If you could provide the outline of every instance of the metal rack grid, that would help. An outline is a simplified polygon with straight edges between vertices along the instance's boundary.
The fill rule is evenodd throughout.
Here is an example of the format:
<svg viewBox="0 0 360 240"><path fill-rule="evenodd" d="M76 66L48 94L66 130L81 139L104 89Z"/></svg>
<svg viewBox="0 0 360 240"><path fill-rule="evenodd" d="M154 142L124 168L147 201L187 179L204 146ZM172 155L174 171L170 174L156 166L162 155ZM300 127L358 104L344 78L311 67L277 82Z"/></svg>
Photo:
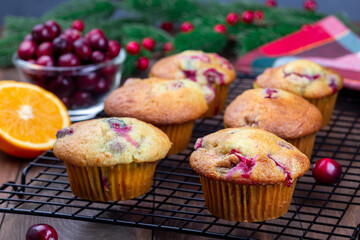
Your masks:
<svg viewBox="0 0 360 240"><path fill-rule="evenodd" d="M0 212L34 215L89 221L179 232L218 238L251 239L265 238L276 239L356 239L360 231L360 223L343 223L343 218L348 210L360 214L360 100L354 92L343 90L339 97L330 125L322 129L317 135L312 158L312 163L323 157L330 157L339 162L343 169L343 174L340 181L333 185L322 185L315 183L310 171L298 181L289 211L281 218L258 223L242 223L223 220L213 216L206 209L198 176L189 166L188 159L197 138L213 132L223 128L222 115L197 121L188 149L180 154L171 156L159 162L156 171L152 188L148 193L135 199L119 202L93 202L74 197L71 192L64 164L53 156L53 152L49 151L32 162L24 169L21 184L10 182L3 184L0 189ZM235 97L245 90L251 87L252 79L243 77L234 82L229 92L228 102L232 101Z"/></svg>

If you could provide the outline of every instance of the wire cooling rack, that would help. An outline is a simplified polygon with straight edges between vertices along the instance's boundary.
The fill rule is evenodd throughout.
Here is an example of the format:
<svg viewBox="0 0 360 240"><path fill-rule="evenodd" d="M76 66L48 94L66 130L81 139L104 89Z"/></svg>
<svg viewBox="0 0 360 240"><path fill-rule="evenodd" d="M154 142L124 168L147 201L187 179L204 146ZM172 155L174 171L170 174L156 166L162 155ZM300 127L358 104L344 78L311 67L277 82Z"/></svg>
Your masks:
<svg viewBox="0 0 360 240"><path fill-rule="evenodd" d="M0 212L35 215L71 219L179 232L218 238L255 239L356 239L360 230L359 218L360 206L360 99L355 92L343 90L340 95L330 125L322 129L317 135L312 158L312 163L324 157L331 157L341 164L344 171L340 181L334 185L322 185L315 183L310 171L298 181L289 211L283 216L278 219L257 223L242 223L223 220L213 216L206 209L198 176L190 167L188 161L196 139L223 128L222 116L197 121L188 149L180 154L171 156L159 162L155 175L152 189L146 194L132 200L106 203L88 201L75 197L71 192L65 167L50 151L29 164L24 170L20 184L12 182L5 183L0 189ZM243 76L234 83L229 91L228 102L232 101L235 97L245 90L251 87L252 79ZM350 223L345 221L344 215L348 212L355 216Z"/></svg>

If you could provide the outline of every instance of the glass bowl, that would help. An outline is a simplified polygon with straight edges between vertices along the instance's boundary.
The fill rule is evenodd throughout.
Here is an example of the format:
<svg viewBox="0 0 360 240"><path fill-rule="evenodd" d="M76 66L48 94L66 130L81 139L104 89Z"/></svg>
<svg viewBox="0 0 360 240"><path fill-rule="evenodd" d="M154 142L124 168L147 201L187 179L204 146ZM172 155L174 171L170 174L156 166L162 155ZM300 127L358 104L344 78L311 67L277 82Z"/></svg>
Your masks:
<svg viewBox="0 0 360 240"><path fill-rule="evenodd" d="M121 80L122 67L126 57L124 49L121 50L118 56L108 61L96 64L83 65L74 67L50 67L33 64L18 58L16 53L13 57L13 62L19 73L21 80L27 82L35 84L42 87L58 96L66 106L72 121L77 121L89 119L94 117L103 110L105 99L109 93L120 86Z"/></svg>

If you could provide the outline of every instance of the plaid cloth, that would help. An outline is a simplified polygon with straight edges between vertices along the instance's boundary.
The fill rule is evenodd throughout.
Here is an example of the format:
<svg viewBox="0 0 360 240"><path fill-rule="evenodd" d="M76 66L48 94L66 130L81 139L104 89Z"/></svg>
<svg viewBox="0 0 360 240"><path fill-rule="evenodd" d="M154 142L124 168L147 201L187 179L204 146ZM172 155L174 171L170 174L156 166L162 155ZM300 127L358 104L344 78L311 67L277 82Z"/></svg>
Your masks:
<svg viewBox="0 0 360 240"><path fill-rule="evenodd" d="M360 91L360 41L359 37L334 16L329 16L311 25L305 25L299 30L282 38L269 43L249 52L236 61L235 66L236 70L241 72L258 74L263 72L268 67L276 67L299 58L304 58L318 63L324 66L332 68L338 71L344 78L344 87Z"/></svg>

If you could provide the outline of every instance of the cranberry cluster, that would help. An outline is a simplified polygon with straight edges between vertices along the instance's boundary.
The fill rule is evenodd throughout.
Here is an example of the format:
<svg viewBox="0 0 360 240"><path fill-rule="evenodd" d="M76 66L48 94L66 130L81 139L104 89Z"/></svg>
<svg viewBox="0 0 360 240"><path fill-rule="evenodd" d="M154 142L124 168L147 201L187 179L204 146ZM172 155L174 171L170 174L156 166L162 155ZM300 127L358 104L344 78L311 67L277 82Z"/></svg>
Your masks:
<svg viewBox="0 0 360 240"><path fill-rule="evenodd" d="M28 34L18 48L18 57L21 59L31 63L43 66L73 67L82 65L102 63L118 56L121 49L121 45L118 41L108 40L102 29L93 29L82 36L82 33L85 27L84 22L80 20L75 20L70 28L63 31L57 22L50 20L43 24L39 24L33 27L31 34ZM72 74L61 74L49 76L49 74L41 74L41 69L36 73L28 71L24 73L36 84L56 94L64 103L69 108L75 108L88 106L96 102L96 98L109 91L118 68L114 65L109 65L89 73L76 75Z"/></svg>

